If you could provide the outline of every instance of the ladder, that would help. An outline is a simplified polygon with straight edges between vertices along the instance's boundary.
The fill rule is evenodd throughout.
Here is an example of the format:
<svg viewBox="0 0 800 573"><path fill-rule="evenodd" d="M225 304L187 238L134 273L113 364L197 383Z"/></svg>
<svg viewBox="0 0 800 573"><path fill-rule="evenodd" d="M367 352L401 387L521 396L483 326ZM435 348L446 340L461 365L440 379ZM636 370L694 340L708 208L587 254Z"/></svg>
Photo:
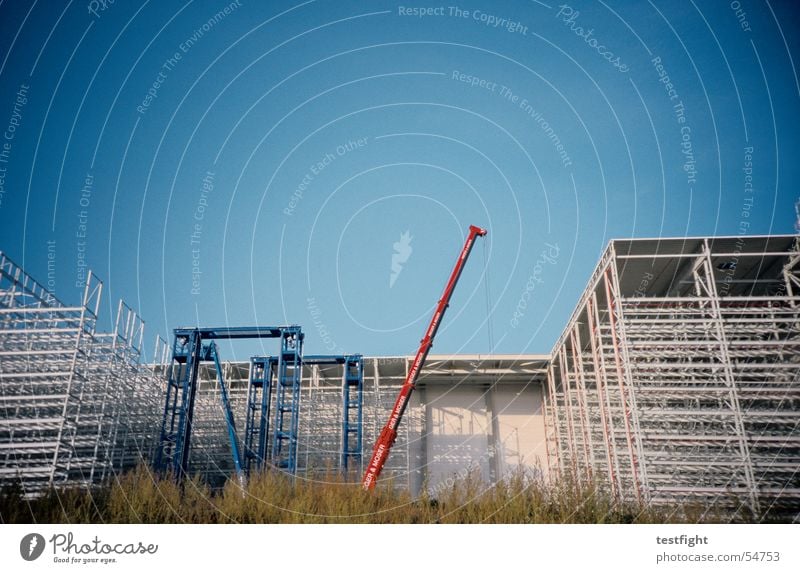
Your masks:
<svg viewBox="0 0 800 573"><path fill-rule="evenodd" d="M296 473L297 465L298 436L302 366L302 342L304 337L298 332L288 331L281 334L281 350L278 356L275 386L275 413L271 459L271 464L293 475Z"/></svg>
<svg viewBox="0 0 800 573"><path fill-rule="evenodd" d="M349 470L354 468L361 472L362 456L363 388L363 357L359 355L344 356L342 392L342 443L340 465L342 472L346 474Z"/></svg>
<svg viewBox="0 0 800 573"><path fill-rule="evenodd" d="M159 442L155 458L155 467L162 472L169 467L175 471L177 479L183 478L188 465L189 443L197 386L196 381L201 355L202 340L198 331L192 331L183 336L175 335L173 342L171 362L167 369L167 378L166 397Z"/></svg>
<svg viewBox="0 0 800 573"><path fill-rule="evenodd" d="M244 438L244 459L245 471L248 475L253 468L261 469L267 460L267 449L271 400L274 373L278 362L277 357L251 357L246 414L246 426Z"/></svg>

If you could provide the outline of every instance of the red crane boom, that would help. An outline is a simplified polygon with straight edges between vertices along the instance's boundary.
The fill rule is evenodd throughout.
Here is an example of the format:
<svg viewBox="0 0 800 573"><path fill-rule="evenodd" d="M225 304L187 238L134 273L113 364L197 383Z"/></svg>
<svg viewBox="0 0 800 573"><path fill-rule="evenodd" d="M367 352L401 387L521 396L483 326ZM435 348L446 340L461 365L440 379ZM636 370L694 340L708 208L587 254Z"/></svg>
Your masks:
<svg viewBox="0 0 800 573"><path fill-rule="evenodd" d="M389 455L391 449L397 437L397 431L421 370L424 364L444 314L448 306L454 289L457 283L477 237L486 235L487 231L472 224L465 242L424 336L421 341L414 360L394 405L387 423L376 441L371 458L362 480L362 486L367 490L373 489Z"/></svg>

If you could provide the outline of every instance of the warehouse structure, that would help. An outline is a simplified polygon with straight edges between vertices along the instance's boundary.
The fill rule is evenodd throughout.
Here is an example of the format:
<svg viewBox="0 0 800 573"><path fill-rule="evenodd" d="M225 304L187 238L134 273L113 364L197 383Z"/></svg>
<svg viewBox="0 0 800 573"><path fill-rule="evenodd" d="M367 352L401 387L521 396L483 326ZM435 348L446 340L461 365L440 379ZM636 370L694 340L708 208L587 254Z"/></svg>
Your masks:
<svg viewBox="0 0 800 573"><path fill-rule="evenodd" d="M582 482L597 481L619 500L657 503L692 500L737 511L800 514L800 337L800 251L795 236L615 240L606 249L564 331L550 355L429 356L383 477L417 494L425 487L433 495L470 473L493 483L518 470L547 479L570 475ZM0 484L20 479L31 496L52 484L92 483L173 450L176 431L164 431L167 379L181 377L174 350L157 338L155 361L141 363L143 323L122 301L111 334L95 331L102 285L89 274L81 305L65 306L9 259L0 255ZM334 470L358 479L410 365L411 357L359 357L358 383L349 380L343 360L308 359L297 372L294 407L297 412L296 428L264 423L264 444L285 440L293 445L291 466L269 459L269 447L256 452L259 439L253 404L257 363L272 369L270 357L255 357L247 362L199 363L185 470L217 484L260 461L290 470L301 479L321 479Z"/></svg>
<svg viewBox="0 0 800 573"><path fill-rule="evenodd" d="M800 304L800 254L795 236L612 241L604 253L550 360L547 394L548 444L552 469L584 479L599 478L618 498L645 502L698 501L737 510L800 512Z"/></svg>

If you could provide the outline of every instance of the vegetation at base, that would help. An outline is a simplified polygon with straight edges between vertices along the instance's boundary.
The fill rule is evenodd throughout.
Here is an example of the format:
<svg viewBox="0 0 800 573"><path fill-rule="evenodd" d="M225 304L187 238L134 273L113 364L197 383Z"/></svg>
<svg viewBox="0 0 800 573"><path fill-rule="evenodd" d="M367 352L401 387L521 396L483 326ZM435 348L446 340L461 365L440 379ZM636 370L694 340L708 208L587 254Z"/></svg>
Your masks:
<svg viewBox="0 0 800 573"><path fill-rule="evenodd" d="M0 521L7 523L423 523L478 523L519 524L542 523L655 523L729 521L702 508L689 506L648 508L616 503L598 487L577 485L568 480L550 485L518 473L491 487L473 475L457 480L433 499L425 487L421 496L415 498L388 483L372 492L364 492L358 483L345 483L336 473L317 481L293 479L276 471L266 471L252 475L244 490L235 479L229 480L221 490L213 490L197 478L178 484L168 477L158 477L145 465L96 488L52 490L37 499L25 500L19 486L0 491Z"/></svg>

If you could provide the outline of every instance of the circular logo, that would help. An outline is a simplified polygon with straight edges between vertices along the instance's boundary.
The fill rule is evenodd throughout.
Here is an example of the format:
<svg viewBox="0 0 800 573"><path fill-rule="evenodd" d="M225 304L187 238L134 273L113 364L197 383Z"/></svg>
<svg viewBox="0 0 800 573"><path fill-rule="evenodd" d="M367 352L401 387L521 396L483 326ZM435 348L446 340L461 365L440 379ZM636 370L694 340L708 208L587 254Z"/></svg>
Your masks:
<svg viewBox="0 0 800 573"><path fill-rule="evenodd" d="M20 553L23 559L27 561L33 561L40 557L44 550L45 546L45 540L43 536L37 533L30 533L23 537L20 543Z"/></svg>

